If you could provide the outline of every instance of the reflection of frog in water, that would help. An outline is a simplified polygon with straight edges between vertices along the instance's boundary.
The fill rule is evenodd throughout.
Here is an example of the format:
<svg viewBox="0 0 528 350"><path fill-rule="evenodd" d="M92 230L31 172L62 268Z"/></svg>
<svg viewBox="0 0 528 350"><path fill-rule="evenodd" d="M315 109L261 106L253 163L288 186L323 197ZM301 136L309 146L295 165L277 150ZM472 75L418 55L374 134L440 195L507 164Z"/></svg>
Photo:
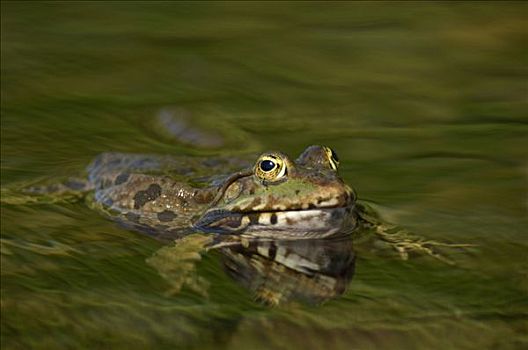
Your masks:
<svg viewBox="0 0 528 350"><path fill-rule="evenodd" d="M209 283L195 272L196 267L195 263L201 259L200 253L204 247L210 247L220 254L225 270L237 282L251 291L256 299L268 305L276 305L290 301L299 300L312 304L317 304L340 295L345 291L353 276L355 264L355 254L353 250L353 239L349 236L342 236L319 239L278 240L254 238L235 240L212 246L210 236L198 235L190 235L178 240L176 244L163 247L147 259L147 263L155 268L168 283L170 287L166 294L177 294L184 286L206 296Z"/></svg>
<svg viewBox="0 0 528 350"><path fill-rule="evenodd" d="M406 259L408 251L417 251L442 259L432 248L440 243L421 240L383 224L369 208L357 202L355 193L338 175L338 158L334 151L325 146L310 146L294 161L281 152L264 152L251 167L233 158L204 159L115 153L102 153L88 166L88 180L72 180L59 185L35 187L30 190L33 194L52 196L59 194L86 194L90 203L126 227L146 232L161 239L172 239L185 237L194 232L213 233L214 240L200 241L209 247L219 247L231 262L228 267L237 261L239 269L229 269L240 277L254 270L255 261L263 261L262 244L272 244L279 250L287 246L293 252L300 246L293 243L256 243L256 254L241 251L248 243L233 248L243 240L247 243L251 239L283 240L316 239L332 236L342 236L361 227L367 227L392 246ZM269 274L259 269L258 274L268 277L282 270L273 256L268 265ZM160 253L149 260L160 271L173 271L160 265ZM290 267L290 279L299 277L299 271ZM214 173L233 171L230 175L212 177ZM288 293L297 296L299 291L292 287ZM320 251L330 243L319 243ZM329 294L338 294L343 291L338 288ZM326 299L320 295L311 299ZM169 278L175 274L164 273ZM186 238L180 242L190 242Z"/></svg>
<svg viewBox="0 0 528 350"><path fill-rule="evenodd" d="M245 287L253 291L255 298L266 304L275 305L292 300L300 300L313 304L317 304L342 294L353 277L355 262L355 256L350 237L343 237L335 239L316 239L269 241L263 241L253 240L244 246L240 245L221 248L222 259L228 274Z"/></svg>

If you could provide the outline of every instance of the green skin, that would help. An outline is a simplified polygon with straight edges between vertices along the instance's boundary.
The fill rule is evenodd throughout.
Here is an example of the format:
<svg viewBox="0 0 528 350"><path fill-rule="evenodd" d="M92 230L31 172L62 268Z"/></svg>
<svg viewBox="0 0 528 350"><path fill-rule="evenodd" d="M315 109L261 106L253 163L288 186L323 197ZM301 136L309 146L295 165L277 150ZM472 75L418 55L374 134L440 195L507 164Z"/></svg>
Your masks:
<svg viewBox="0 0 528 350"><path fill-rule="evenodd" d="M324 237L342 231L351 230L356 226L355 195L351 188L345 184L332 167L324 148L320 146L309 146L294 162L282 154L274 152L265 153L279 155L286 165L287 174L277 181L266 181L255 174L254 168L236 172L205 187L194 187L185 182L176 180L181 162L174 158L111 153L102 154L88 167L89 179L88 189L94 189L95 204L126 226L148 232L159 237L176 238L194 231L284 239Z"/></svg>

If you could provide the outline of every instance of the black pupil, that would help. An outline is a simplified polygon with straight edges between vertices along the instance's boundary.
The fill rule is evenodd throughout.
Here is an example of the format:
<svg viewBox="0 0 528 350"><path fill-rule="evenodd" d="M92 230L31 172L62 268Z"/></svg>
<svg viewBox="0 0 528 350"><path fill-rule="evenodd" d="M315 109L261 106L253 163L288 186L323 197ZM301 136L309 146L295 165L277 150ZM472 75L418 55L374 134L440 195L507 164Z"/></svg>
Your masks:
<svg viewBox="0 0 528 350"><path fill-rule="evenodd" d="M260 167L263 171L267 172L272 170L275 168L275 164L273 161L269 160L265 160L260 163Z"/></svg>
<svg viewBox="0 0 528 350"><path fill-rule="evenodd" d="M339 161L338 157L334 150L331 150L332 157L336 162L340 162Z"/></svg>

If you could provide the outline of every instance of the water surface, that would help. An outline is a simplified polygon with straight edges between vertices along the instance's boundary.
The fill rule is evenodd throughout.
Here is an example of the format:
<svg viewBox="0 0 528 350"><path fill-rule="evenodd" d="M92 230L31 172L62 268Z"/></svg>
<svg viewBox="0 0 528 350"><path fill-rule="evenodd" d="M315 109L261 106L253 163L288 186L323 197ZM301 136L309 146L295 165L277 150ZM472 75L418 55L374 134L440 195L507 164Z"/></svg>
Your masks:
<svg viewBox="0 0 528 350"><path fill-rule="evenodd" d="M1 229L1 340L3 349L54 348L328 349L519 348L528 346L527 182L528 178L527 59L527 6L523 3L199 3L3 2L1 10L1 159L2 190ZM428 239L479 245L469 250L444 251L457 265L452 267L420 254L404 261L391 251L370 242L356 245L356 274L344 295L317 306L299 302L270 308L257 302L251 292L235 282L224 271L219 253L205 254L197 264L194 278L207 286L204 293L185 287L178 293L168 293L170 286L146 261L164 245L160 241L120 228L81 202L33 203L6 201L6 191L21 185L78 174L99 152L116 151L214 157L220 155L240 156L276 148L294 157L309 144L331 145L340 155L342 177L357 190L360 198L375 204L385 218ZM223 147L206 149L175 141L153 126L156 114L167 105L183 109L197 127L222 136Z"/></svg>

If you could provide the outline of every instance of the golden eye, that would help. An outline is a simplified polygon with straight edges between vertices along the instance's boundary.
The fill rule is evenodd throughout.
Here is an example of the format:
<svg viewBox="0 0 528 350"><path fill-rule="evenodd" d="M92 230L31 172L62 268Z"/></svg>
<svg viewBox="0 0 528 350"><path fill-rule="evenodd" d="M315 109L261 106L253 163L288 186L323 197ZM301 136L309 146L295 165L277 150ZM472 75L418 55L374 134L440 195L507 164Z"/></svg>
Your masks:
<svg viewBox="0 0 528 350"><path fill-rule="evenodd" d="M329 147L323 146L325 152L331 167L333 170L337 171L339 164L339 159L335 151L333 150Z"/></svg>
<svg viewBox="0 0 528 350"><path fill-rule="evenodd" d="M280 157L273 155L265 155L260 158L257 162L255 169L255 174L260 178L264 180L270 181L274 181L278 180L283 177L286 173L286 166L284 162Z"/></svg>

